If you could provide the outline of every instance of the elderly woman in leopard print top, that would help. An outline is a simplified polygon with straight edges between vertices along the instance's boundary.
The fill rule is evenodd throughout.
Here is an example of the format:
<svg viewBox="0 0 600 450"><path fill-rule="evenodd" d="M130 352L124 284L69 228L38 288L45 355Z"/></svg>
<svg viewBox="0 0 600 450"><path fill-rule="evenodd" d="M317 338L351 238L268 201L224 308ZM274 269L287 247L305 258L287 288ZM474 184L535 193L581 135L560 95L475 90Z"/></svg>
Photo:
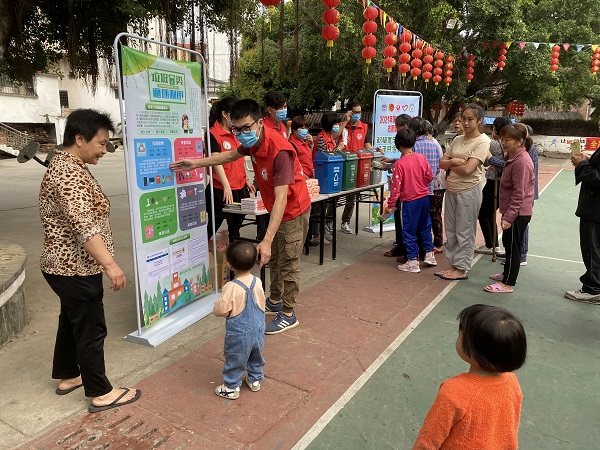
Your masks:
<svg viewBox="0 0 600 450"><path fill-rule="evenodd" d="M141 391L135 389L113 388L105 374L103 344L107 333L103 307L102 271L110 278L111 289L118 291L126 286L125 274L114 260L114 245L109 221L110 203L86 165L97 164L100 158L105 155L110 132L115 132L109 116L89 109L75 111L67 118L62 151L57 151L49 166L41 184L39 199L40 213L45 235L40 264L43 275L52 289L60 297L60 313L54 352L52 378L60 380L56 391L57 395L65 395L84 385L85 396L93 398L88 411L96 412L135 402L141 395Z"/></svg>

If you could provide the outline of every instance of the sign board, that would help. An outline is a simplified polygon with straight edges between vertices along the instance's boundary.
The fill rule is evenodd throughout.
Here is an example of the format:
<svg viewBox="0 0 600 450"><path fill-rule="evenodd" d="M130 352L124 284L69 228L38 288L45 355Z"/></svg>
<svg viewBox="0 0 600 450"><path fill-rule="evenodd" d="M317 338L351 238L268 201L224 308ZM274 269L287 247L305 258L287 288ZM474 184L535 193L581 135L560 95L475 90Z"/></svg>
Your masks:
<svg viewBox="0 0 600 450"><path fill-rule="evenodd" d="M215 296L215 281L211 277L207 233L207 215L204 188L204 169L174 173L168 167L173 160L202 158L204 153L203 125L207 125L208 113L203 114L200 107L203 82L201 65L197 62L181 61L158 57L127 46L120 46L120 65L122 77L122 115L128 191L130 204L138 312L138 332L130 335L134 342L155 345L182 329L179 318L185 317L184 323L190 322L189 313L196 312L197 320L211 312ZM156 327L163 335L158 339L150 332ZM192 303L197 303L193 309L188 309ZM186 311L175 315L185 307ZM166 334L164 328L170 328Z"/></svg>

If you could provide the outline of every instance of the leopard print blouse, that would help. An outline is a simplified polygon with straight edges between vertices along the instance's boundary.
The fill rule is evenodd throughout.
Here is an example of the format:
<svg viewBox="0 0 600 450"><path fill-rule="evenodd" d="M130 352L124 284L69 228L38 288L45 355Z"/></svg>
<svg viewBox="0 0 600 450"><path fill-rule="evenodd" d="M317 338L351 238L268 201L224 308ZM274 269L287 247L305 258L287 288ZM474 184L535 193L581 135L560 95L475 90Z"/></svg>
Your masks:
<svg viewBox="0 0 600 450"><path fill-rule="evenodd" d="M85 164L72 154L62 151L57 151L50 164L41 183L39 198L40 215L45 235L40 262L40 268L44 273L66 276L85 276L101 273L103 269L90 254L81 246L99 232L110 253L114 255L114 244L109 221L110 202Z"/></svg>

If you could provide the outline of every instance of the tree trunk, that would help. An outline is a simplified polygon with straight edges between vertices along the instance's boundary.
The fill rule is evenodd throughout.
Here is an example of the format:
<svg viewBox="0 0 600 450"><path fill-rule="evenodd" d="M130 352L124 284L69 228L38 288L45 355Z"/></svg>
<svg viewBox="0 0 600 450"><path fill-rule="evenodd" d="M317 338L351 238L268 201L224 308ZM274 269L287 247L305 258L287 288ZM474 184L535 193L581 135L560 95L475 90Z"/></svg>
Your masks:
<svg viewBox="0 0 600 450"><path fill-rule="evenodd" d="M195 16L195 9L194 0L190 0L190 11L191 15L190 20L190 50L197 51L196 47ZM190 56L190 61L197 61L197 55L192 53Z"/></svg>
<svg viewBox="0 0 600 450"><path fill-rule="evenodd" d="M295 22L294 35L295 57L295 73L297 77L300 73L300 64L299 41L299 13L300 15L299 6L300 0L295 0Z"/></svg>
<svg viewBox="0 0 600 450"><path fill-rule="evenodd" d="M285 9L285 4L283 1L280 5L280 12L279 35L279 41L280 65L279 72L281 77L283 78L285 71L285 65L284 42L284 31Z"/></svg>

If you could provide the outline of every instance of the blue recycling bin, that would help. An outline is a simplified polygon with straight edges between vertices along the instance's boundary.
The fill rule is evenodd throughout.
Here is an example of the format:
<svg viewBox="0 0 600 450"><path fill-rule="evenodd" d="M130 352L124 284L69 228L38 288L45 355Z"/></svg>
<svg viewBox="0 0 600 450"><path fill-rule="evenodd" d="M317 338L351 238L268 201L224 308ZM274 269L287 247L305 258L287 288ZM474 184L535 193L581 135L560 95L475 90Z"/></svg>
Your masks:
<svg viewBox="0 0 600 450"><path fill-rule="evenodd" d="M340 192L342 187L342 180L344 160L342 156L333 152L316 152L313 160L315 177L319 181L320 193L325 194L331 194Z"/></svg>

